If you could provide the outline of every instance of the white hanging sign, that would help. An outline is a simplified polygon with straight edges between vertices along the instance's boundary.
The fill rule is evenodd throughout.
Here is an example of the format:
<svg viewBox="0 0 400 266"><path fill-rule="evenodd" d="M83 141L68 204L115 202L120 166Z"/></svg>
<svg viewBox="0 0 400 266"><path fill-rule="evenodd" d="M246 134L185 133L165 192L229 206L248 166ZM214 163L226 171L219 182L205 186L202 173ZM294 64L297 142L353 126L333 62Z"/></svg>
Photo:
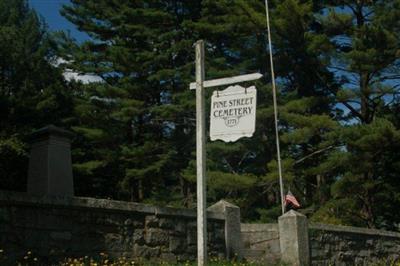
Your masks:
<svg viewBox="0 0 400 266"><path fill-rule="evenodd" d="M247 88L237 85L231 86L222 91L214 91L211 100L210 125L210 135L211 141L218 140L222 140L226 142L233 142L243 137L251 137L255 130L256 106L256 90L255 86Z"/></svg>

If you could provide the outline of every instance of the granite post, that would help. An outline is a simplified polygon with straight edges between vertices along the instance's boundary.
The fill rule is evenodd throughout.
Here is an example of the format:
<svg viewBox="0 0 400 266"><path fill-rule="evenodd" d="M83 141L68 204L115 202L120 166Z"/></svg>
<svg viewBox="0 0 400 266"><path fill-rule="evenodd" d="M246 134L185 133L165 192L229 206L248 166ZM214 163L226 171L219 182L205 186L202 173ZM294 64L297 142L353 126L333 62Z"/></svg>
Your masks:
<svg viewBox="0 0 400 266"><path fill-rule="evenodd" d="M278 221L279 227L280 245L282 261L290 265L299 266L306 266L310 265L309 239L308 232L308 224L306 216L297 212L291 209L290 211L279 217Z"/></svg>
<svg viewBox="0 0 400 266"><path fill-rule="evenodd" d="M74 196L73 181L70 146L74 134L70 132L54 126L50 125L35 131L31 136L31 147L28 174L28 181L27 190L29 194L41 196L45 195L64 196Z"/></svg>
<svg viewBox="0 0 400 266"><path fill-rule="evenodd" d="M240 209L239 207L221 199L220 201L213 205L208 208L209 211L219 212L224 213L225 217L225 234L226 254L228 259L235 258L242 259L242 247L241 232Z"/></svg>

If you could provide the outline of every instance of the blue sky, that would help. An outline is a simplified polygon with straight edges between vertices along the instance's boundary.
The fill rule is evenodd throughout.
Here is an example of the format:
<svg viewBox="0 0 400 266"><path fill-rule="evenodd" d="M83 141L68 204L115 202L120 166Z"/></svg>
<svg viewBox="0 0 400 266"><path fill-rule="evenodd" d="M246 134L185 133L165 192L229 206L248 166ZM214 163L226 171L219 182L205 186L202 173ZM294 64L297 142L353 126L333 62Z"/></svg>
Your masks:
<svg viewBox="0 0 400 266"><path fill-rule="evenodd" d="M74 25L60 15L59 11L63 5L67 5L71 2L68 0L28 0L30 6L38 12L45 20L50 30L53 31L59 30L70 31L71 35L78 41L81 42L89 38L88 35L82 32L78 31Z"/></svg>
<svg viewBox="0 0 400 266"><path fill-rule="evenodd" d="M76 39L79 43L90 38L86 33L78 31L74 24L70 23L70 22L60 15L60 10L62 6L70 3L70 0L28 0L30 6L38 12L45 20L47 24L50 31L57 31L61 30L70 32L72 37ZM100 82L103 80L101 78L94 75L88 74L78 74L77 72L70 70L64 71L64 77L68 80L74 79L82 81L83 83L96 82Z"/></svg>

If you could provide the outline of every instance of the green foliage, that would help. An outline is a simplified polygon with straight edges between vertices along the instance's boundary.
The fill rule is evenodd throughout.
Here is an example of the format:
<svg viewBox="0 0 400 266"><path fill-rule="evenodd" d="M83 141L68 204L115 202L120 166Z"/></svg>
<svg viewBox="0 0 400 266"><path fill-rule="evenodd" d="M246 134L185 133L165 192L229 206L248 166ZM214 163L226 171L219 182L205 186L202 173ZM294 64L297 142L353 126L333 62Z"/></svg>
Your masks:
<svg viewBox="0 0 400 266"><path fill-rule="evenodd" d="M321 30L329 39L333 48L330 52L331 62L330 71L334 76L336 85L331 85L330 88L336 104L341 104L348 114L339 118L338 122L345 122L327 135L327 139L338 145L317 168L321 175L332 175L330 194L332 198L316 213L314 219L319 220L332 219L336 222L348 224L395 229L393 221L399 219L393 216L391 209L398 203L397 189L399 184L394 176L394 165L398 165L398 156L394 151L399 144L398 129L393 123L380 115L390 108L397 101L394 97L398 92L397 86L399 69L398 62L399 37L397 33L399 12L392 10L393 6L399 5L398 1L386 1L382 3L369 1L363 2L346 3L339 1L325 1L329 8L325 16L320 16ZM343 11L343 6L348 10ZM334 87L338 88L335 93Z"/></svg>
<svg viewBox="0 0 400 266"><path fill-rule="evenodd" d="M103 78L104 83L82 86L83 92L76 105L75 112L77 119L74 123L73 129L78 133L80 140L78 147L74 152L74 159L80 167L88 167L87 171L78 172L78 179L92 180L92 186L87 186L78 192L87 195L105 195L109 197L139 201L146 201L156 199L163 203L167 202L168 196L163 191L186 193L187 181L180 177L181 169L185 167L190 159L191 152L189 143L193 141L193 126L186 123L193 120L193 102L187 89L192 70L189 63L193 58L191 47L194 41L189 34L186 23L195 19L199 8L198 3L188 3L184 1L146 1L131 3L124 1L107 2L89 1L72 1L71 5L65 5L61 13L93 38L79 46L67 39L63 39L64 56L71 59L69 65L73 69L87 73L95 73ZM91 171L92 162L96 162L96 168Z"/></svg>
<svg viewBox="0 0 400 266"><path fill-rule="evenodd" d="M133 200L176 205L193 206L196 176L194 150L194 95L186 87L193 79L193 42L201 37L206 40L206 61L207 79L257 71L264 74L264 80L257 82L258 94L257 127L254 137L227 144L216 142L207 144L208 197L209 203L226 197L240 206L245 219L266 221L278 217L280 201L275 146L272 101L269 80L268 50L265 26L265 7L261 1L203 1L193 3L182 1L146 1L134 3L115 2L72 1L72 5L64 7L62 13L82 30L86 31L94 39L81 45L71 44L67 57L72 58L70 67L85 72L97 73L106 83L83 87L83 93L75 109L79 121L73 127L82 138L81 147L75 150L78 169L89 179L99 179L98 187L105 191L86 189L85 194L105 194L117 197L127 197ZM273 2L271 6L273 49L279 86L280 124L285 189L290 187L305 208L317 211L312 219L340 223L391 227L390 219L399 219L389 214L390 197L398 198L396 193L397 183L393 178L396 174L397 156L394 151L398 144L396 117L389 114L397 98L388 99L397 89L390 80L396 80L398 49L398 23L397 0L383 3L368 2L316 1L285 0ZM382 200L389 203L380 209L377 203ZM385 196L384 189L392 192ZM107 191L116 186L119 190Z"/></svg>
<svg viewBox="0 0 400 266"><path fill-rule="evenodd" d="M256 131L253 137L226 144L218 141L207 144L208 203L224 198L238 205L245 220L273 221L280 213L280 195L278 179L269 59L264 2L259 0L145 1L88 1L73 0L61 10L62 14L92 38L80 45L61 33L56 40L47 33L43 23L24 1L0 1L0 174L10 176L2 186L22 190L23 167L15 167L27 162L26 136L34 129L51 122L71 128L78 135L73 144L73 156L76 191L78 195L114 198L167 205L195 207L196 176L195 155L195 109L194 92L188 89L188 84L194 80L194 42L201 38L206 40L206 78L210 79L260 71L265 76L257 82L257 97ZM313 221L394 229L400 221L400 215L393 211L400 202L398 174L400 161L397 151L400 145L399 89L400 2L396 0L380 1L285 0L271 2L271 20L274 60L277 79L284 189L290 188ZM97 75L102 78L102 82L87 84L76 82L65 83L61 75L63 67ZM50 63L58 53L68 62L57 69ZM206 96L208 101L212 91L207 91Z"/></svg>
<svg viewBox="0 0 400 266"><path fill-rule="evenodd" d="M69 116L71 109L71 98L72 90L66 86L60 70L53 66L55 60L56 46L52 37L46 30L45 24L34 11L30 9L25 0L17 0L13 1L1 0L0 5L0 156L1 160L0 167L0 175L3 179L0 183L0 189L14 189L22 191L26 191L27 159L27 136L34 130L49 124L62 125L63 119Z"/></svg>
<svg viewBox="0 0 400 266"><path fill-rule="evenodd" d="M2 183L1 187L4 189L23 191L25 190L26 178L23 174L27 174L14 168L19 165L27 165L27 159L26 144L21 141L17 136L0 136L0 175L2 178ZM17 180L24 182L17 183L15 182Z"/></svg>

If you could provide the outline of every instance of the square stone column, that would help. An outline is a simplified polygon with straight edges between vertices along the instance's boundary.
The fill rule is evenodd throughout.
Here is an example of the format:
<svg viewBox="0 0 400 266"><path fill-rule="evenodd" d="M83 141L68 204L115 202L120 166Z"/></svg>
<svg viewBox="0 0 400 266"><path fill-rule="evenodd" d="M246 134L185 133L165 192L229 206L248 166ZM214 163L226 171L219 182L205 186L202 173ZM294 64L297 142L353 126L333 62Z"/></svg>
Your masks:
<svg viewBox="0 0 400 266"><path fill-rule="evenodd" d="M242 247L241 232L240 209L239 207L228 202L223 200L221 200L215 204L211 206L206 210L211 211L224 213L225 217L225 234L226 254L228 259L236 258L241 259L242 257Z"/></svg>
<svg viewBox="0 0 400 266"><path fill-rule="evenodd" d="M74 134L70 132L51 125L38 130L31 135L31 147L28 174L28 183L27 190L29 194L41 196L45 195L64 196L73 196L74 194L70 146Z"/></svg>
<svg viewBox="0 0 400 266"><path fill-rule="evenodd" d="M279 227L279 237L280 241L281 257L283 262L295 266L306 266L310 265L309 237L308 234L308 224L306 216L297 212L291 209L290 211L279 217L278 221Z"/></svg>

